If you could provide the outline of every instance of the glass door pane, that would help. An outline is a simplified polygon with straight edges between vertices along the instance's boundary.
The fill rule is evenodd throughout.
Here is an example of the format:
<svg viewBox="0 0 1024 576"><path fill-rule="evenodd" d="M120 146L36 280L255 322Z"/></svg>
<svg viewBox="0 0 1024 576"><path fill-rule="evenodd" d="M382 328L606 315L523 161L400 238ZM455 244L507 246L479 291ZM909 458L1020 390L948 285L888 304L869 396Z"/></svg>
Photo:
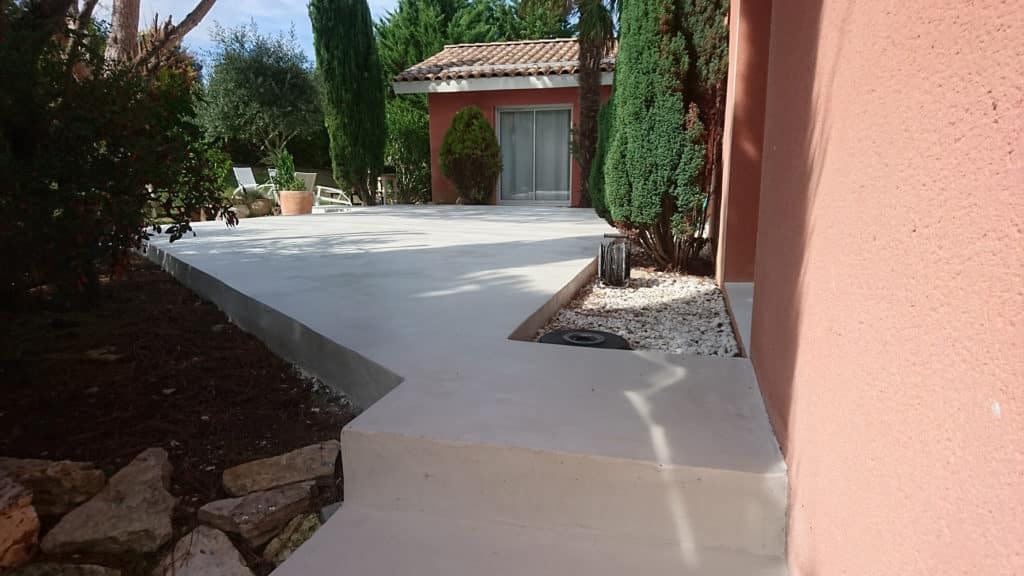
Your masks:
<svg viewBox="0 0 1024 576"><path fill-rule="evenodd" d="M569 148L570 122L570 110L536 110L535 115L535 199L539 201L568 201L570 196L569 186L570 174L570 152Z"/></svg>
<svg viewBox="0 0 1024 576"><path fill-rule="evenodd" d="M503 164L500 189L501 201L525 201L534 200L534 168L533 164L534 150L534 120L532 111L501 111L499 122L500 142Z"/></svg>

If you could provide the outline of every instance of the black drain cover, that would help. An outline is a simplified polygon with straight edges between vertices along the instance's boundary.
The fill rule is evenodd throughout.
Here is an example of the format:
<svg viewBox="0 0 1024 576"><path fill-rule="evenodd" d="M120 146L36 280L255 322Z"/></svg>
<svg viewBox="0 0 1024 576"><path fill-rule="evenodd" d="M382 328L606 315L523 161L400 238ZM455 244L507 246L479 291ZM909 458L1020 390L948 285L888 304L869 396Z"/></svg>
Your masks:
<svg viewBox="0 0 1024 576"><path fill-rule="evenodd" d="M609 332L590 330L553 330L540 337L539 342L544 343L607 349L631 349L629 343L622 337Z"/></svg>

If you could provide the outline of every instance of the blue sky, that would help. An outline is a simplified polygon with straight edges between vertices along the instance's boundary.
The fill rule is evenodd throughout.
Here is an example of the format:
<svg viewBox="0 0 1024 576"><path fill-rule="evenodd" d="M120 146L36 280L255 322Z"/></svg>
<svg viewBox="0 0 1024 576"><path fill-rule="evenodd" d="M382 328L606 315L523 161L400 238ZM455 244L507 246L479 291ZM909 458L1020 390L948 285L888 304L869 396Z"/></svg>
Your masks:
<svg viewBox="0 0 1024 576"><path fill-rule="evenodd" d="M265 32L287 31L294 25L296 36L300 45L312 61L313 56L311 28L307 12L307 0L218 0L201 24L186 37L185 45L200 52L210 46L209 33L214 21L225 27L233 27L254 20L260 29ZM169 15L177 22L193 8L197 0L141 0L141 19L144 24L150 22L156 13L163 19ZM397 5L397 0L368 0L375 21ZM110 0L101 0L100 17L108 17Z"/></svg>

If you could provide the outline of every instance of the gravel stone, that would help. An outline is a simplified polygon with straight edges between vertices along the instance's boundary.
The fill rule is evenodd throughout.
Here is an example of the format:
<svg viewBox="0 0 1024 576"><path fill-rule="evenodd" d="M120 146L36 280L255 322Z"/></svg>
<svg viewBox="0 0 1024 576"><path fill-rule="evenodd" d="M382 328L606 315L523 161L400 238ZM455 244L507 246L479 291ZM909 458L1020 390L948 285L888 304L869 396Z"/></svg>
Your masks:
<svg viewBox="0 0 1024 576"><path fill-rule="evenodd" d="M555 329L583 329L602 330L620 335L627 339L635 350L659 350L671 353L727 357L739 355L739 351L723 296L712 278L634 268L629 286L624 288L602 286L596 279L592 281L580 291L576 298L556 314L538 336Z"/></svg>

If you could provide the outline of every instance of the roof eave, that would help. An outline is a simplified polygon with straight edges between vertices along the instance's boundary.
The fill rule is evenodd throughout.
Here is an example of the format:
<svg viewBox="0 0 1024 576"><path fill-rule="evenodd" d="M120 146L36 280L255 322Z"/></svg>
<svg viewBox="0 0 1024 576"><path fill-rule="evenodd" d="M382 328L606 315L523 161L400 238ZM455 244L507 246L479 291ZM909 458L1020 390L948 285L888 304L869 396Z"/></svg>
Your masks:
<svg viewBox="0 0 1024 576"><path fill-rule="evenodd" d="M392 85L396 94L436 93L534 89L569 88L578 86L578 74L552 74L550 75L513 76L471 78L444 80L395 81ZM600 85L611 85L614 77L614 72L601 72Z"/></svg>

